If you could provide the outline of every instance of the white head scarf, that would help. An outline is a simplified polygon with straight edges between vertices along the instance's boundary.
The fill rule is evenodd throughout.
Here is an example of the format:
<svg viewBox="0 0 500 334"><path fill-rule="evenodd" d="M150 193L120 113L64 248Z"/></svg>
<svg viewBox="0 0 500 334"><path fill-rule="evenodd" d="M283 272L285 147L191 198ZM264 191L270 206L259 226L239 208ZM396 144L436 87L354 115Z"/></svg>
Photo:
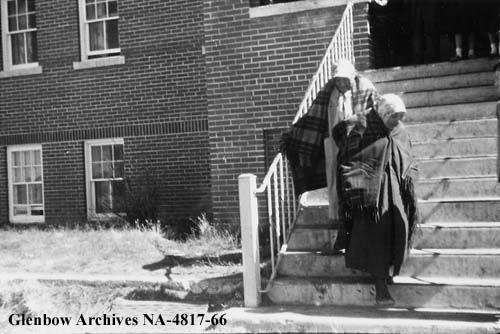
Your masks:
<svg viewBox="0 0 500 334"><path fill-rule="evenodd" d="M406 108L404 103L402 99L398 95L394 94L385 94L380 97L379 103L378 114L385 124L389 118L395 113L402 113L400 112L406 113Z"/></svg>
<svg viewBox="0 0 500 334"><path fill-rule="evenodd" d="M336 77L343 78L347 78L351 80L351 81L355 79L356 71L352 63L345 59L342 59L337 62L337 66L333 74L333 78L338 78Z"/></svg>

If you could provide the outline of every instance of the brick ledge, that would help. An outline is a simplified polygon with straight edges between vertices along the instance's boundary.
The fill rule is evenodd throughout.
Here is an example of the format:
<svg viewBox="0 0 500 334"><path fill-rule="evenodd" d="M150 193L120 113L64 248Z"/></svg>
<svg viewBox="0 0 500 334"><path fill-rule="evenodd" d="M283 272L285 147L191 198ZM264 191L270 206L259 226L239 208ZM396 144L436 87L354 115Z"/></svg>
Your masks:
<svg viewBox="0 0 500 334"><path fill-rule="evenodd" d="M356 3L367 3L371 0L305 0L289 3L281 3L270 5L255 7L249 9L250 18L255 18L286 14L317 9L341 6L345 5L349 2Z"/></svg>

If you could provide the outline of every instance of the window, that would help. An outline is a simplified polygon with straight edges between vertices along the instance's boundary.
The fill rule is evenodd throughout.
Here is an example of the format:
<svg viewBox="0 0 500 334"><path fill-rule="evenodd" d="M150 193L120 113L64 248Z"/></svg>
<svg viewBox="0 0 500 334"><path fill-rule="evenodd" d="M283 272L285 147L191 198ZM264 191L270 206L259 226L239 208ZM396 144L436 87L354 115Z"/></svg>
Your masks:
<svg viewBox="0 0 500 334"><path fill-rule="evenodd" d="M103 57L115 56L120 54L118 23L119 18L118 13L118 0L79 0L80 20L80 29L82 61Z"/></svg>
<svg viewBox="0 0 500 334"><path fill-rule="evenodd" d="M27 70L39 67L38 66L37 33L35 0L0 0L1 4L2 38L4 71Z"/></svg>
<svg viewBox="0 0 500 334"><path fill-rule="evenodd" d="M9 197L9 215L11 223L27 223L44 222L44 203L42 149L40 145L24 145L20 146L10 146L7 150L8 177Z"/></svg>
<svg viewBox="0 0 500 334"><path fill-rule="evenodd" d="M123 214L123 207L125 190L124 175L124 159L123 155L124 149L123 139L110 139L106 140L87 141L85 149L87 184L87 205L89 218L100 218L111 217L116 214Z"/></svg>

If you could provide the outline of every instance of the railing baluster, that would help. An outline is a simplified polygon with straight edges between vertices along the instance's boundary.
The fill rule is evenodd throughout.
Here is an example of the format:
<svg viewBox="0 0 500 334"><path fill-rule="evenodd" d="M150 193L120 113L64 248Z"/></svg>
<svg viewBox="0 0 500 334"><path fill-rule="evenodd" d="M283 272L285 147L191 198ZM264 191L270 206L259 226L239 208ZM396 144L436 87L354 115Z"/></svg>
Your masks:
<svg viewBox="0 0 500 334"><path fill-rule="evenodd" d="M280 192L281 212L282 234L283 244L286 244L287 231L286 227L285 218L285 199L284 178L283 158L283 156L279 161L279 172L280 178L279 176L280 184Z"/></svg>
<svg viewBox="0 0 500 334"><path fill-rule="evenodd" d="M345 52L344 47L343 38L344 40L344 26L345 25L341 24L339 34L339 40L340 48L339 46L340 54L339 56L341 60L342 58L343 60Z"/></svg>
<svg viewBox="0 0 500 334"><path fill-rule="evenodd" d="M274 240L273 225L272 208L271 187L267 186L267 199L269 227L269 233L271 257L271 266L273 273L275 269L274 248Z"/></svg>
<svg viewBox="0 0 500 334"><path fill-rule="evenodd" d="M288 226L290 229L292 222L291 212L290 193L290 186L289 181L290 183L289 173L288 164L287 160L282 157L285 167L285 172L286 184L285 182L286 188L287 210L288 220Z"/></svg>
<svg viewBox="0 0 500 334"><path fill-rule="evenodd" d="M349 38L350 42L349 45L351 62L353 63L355 62L354 51L354 34L353 15L353 9L351 4L348 9L348 16L347 14L348 20L348 24L350 35L349 33Z"/></svg>
<svg viewBox="0 0 500 334"><path fill-rule="evenodd" d="M343 52L342 57L344 59L348 58L347 57L346 42L346 38L347 36L345 24L342 24L342 48L341 48Z"/></svg>
<svg viewBox="0 0 500 334"><path fill-rule="evenodd" d="M280 216L279 207L279 200L278 185L277 168L274 174L273 173L274 193L274 197L275 213L274 211L275 218L276 240L276 244L277 252L279 252L281 248L280 238L281 236Z"/></svg>

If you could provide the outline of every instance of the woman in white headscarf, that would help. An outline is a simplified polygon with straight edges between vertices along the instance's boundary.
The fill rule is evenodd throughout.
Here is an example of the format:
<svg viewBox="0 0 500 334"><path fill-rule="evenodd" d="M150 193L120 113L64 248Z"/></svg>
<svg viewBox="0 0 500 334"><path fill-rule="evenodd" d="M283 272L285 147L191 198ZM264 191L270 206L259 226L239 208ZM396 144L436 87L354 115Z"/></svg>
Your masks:
<svg viewBox="0 0 500 334"><path fill-rule="evenodd" d="M335 181L336 158L338 150L331 137L331 128L344 119L356 120L374 107L378 95L372 83L358 74L352 64L346 60L339 60L333 73L333 77L318 93L310 108L281 138L280 149L286 156L290 162L296 194L299 195L306 191L318 189L328 186L330 207L329 217L333 223L338 220L338 208Z"/></svg>
<svg viewBox="0 0 500 334"><path fill-rule="evenodd" d="M357 75L355 68L348 60L340 60L338 63L333 75L333 88L329 98L328 107L328 137L324 139L327 184L329 200L329 218L334 225L338 220L338 216L339 208L338 204L336 180L337 158L339 149L332 137L332 129L341 121L346 120L349 125L348 132L351 130L355 122L364 120L364 115L374 107L377 93L372 83L367 79Z"/></svg>
<svg viewBox="0 0 500 334"><path fill-rule="evenodd" d="M342 218L346 226L346 267L370 273L375 279L376 299L378 304L389 305L395 303L386 286L393 276L398 275L410 247L412 235L417 223L416 200L414 189L414 181L416 177L416 164L412 155L410 138L401 121L407 112L402 99L392 93L381 96L377 110L372 111L367 115L365 124L358 123L350 133L345 130L349 125L341 121L333 131L333 135L341 150L338 172L339 183L338 187Z"/></svg>

